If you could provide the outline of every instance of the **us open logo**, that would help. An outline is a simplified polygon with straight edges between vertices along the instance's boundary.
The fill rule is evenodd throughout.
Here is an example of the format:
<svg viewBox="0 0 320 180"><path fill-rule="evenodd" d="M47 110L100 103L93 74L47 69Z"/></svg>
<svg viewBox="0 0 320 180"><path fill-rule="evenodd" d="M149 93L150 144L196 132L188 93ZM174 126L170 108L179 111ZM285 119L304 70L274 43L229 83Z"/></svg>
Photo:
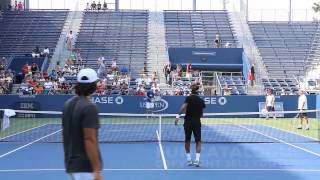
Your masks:
<svg viewBox="0 0 320 180"><path fill-rule="evenodd" d="M168 109L169 104L166 100L159 98L161 99L157 99L153 102L154 104L153 112L161 112L166 110L167 109ZM140 102L140 108L144 108L145 110L147 102L148 101L143 101L145 102Z"/></svg>

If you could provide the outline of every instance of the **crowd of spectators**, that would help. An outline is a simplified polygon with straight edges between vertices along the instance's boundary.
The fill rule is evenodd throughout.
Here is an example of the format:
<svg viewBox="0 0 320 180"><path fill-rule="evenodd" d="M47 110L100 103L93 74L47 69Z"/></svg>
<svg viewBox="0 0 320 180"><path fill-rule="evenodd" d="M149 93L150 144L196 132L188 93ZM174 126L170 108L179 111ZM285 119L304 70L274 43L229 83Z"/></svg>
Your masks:
<svg viewBox="0 0 320 180"><path fill-rule="evenodd" d="M14 1L14 2L13 6L10 2L8 5L8 10L23 10L24 8L24 2L23 1L19 1L18 3L18 1Z"/></svg>
<svg viewBox="0 0 320 180"><path fill-rule="evenodd" d="M86 6L86 11L93 10L99 10L97 11L102 10L108 10L108 4L105 0L103 4L102 5L100 1L99 0L97 4L94 0L90 5L89 1Z"/></svg>

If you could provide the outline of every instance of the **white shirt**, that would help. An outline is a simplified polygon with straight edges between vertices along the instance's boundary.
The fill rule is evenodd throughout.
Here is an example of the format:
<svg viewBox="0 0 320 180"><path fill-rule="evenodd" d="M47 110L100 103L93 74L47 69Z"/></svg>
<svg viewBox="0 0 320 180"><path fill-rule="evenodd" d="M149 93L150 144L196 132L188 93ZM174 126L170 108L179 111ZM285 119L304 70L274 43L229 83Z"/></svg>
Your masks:
<svg viewBox="0 0 320 180"><path fill-rule="evenodd" d="M298 109L300 110L304 110L308 109L307 101L307 97L303 94L304 95L300 95L298 99Z"/></svg>
<svg viewBox="0 0 320 180"><path fill-rule="evenodd" d="M117 65L116 61L112 61L112 67L116 67Z"/></svg>
<svg viewBox="0 0 320 180"><path fill-rule="evenodd" d="M66 39L73 39L73 34L68 33L66 37L68 38Z"/></svg>
<svg viewBox="0 0 320 180"><path fill-rule="evenodd" d="M45 50L44 48L43 53L48 54L49 54L50 50L49 52L49 48L46 49Z"/></svg>
<svg viewBox="0 0 320 180"><path fill-rule="evenodd" d="M275 99L274 95L270 94L272 95L267 95L266 98L266 106L274 106L273 101L274 103Z"/></svg>
<svg viewBox="0 0 320 180"><path fill-rule="evenodd" d="M50 80L49 82L45 82L44 85L45 89L51 89L53 85L53 84Z"/></svg>

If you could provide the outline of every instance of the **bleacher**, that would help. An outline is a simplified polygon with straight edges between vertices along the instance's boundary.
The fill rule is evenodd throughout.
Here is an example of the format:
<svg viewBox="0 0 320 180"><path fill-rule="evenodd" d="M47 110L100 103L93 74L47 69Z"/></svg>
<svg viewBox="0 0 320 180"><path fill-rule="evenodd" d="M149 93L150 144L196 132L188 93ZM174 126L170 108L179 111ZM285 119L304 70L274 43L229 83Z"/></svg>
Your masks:
<svg viewBox="0 0 320 180"><path fill-rule="evenodd" d="M138 77L142 70L147 59L148 39L148 11L144 10L132 10L128 11L122 10L124 11L113 11L91 12L85 12L76 44L76 48L80 48L82 58L86 60L86 66L96 69L98 69L97 60L102 53L104 57L110 65L113 58L117 58L117 65L120 68L127 68L132 77Z"/></svg>
<svg viewBox="0 0 320 180"><path fill-rule="evenodd" d="M271 78L269 79L262 79L262 82L265 89L271 89L275 95L297 95L299 90L299 84L295 79L283 78Z"/></svg>
<svg viewBox="0 0 320 180"><path fill-rule="evenodd" d="M220 10L218 11L191 11L181 10L183 11L175 10L164 10L164 19L166 30L166 35L167 47L184 47L207 48L214 48L215 46L214 39L215 41L216 34L220 34L223 47L228 41L232 47L236 47L236 40L233 28L230 21L227 11Z"/></svg>
<svg viewBox="0 0 320 180"><path fill-rule="evenodd" d="M255 42L258 48L269 75L269 77L272 77L276 78L280 77L287 78L292 78L295 76L304 75L304 69L305 61L308 55L313 39L315 33L317 28L317 24L312 22L248 22Z"/></svg>
<svg viewBox="0 0 320 180"><path fill-rule="evenodd" d="M28 11L5 11L2 18L3 18L0 22L0 57L20 56L31 55L32 49L39 45L41 52L45 46L49 47L52 55L56 46L66 19L68 12L67 10L30 10Z"/></svg>
<svg viewBox="0 0 320 180"><path fill-rule="evenodd" d="M241 73L218 73L216 74L217 78L216 78L218 82L217 81L218 87L219 87L218 92L220 92L220 95L227 95L223 93L227 85L227 87L230 91L230 95L247 95L247 90L248 90L246 81L242 75Z"/></svg>

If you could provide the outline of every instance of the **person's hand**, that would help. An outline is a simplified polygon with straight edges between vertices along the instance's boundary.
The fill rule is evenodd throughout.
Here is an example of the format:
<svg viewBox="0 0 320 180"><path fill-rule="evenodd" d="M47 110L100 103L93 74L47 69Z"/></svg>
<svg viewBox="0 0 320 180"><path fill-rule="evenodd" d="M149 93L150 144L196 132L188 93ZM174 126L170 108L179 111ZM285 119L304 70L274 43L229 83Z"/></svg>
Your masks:
<svg viewBox="0 0 320 180"><path fill-rule="evenodd" d="M93 175L93 180L103 180L102 176L101 171L97 171L99 172L94 172Z"/></svg>
<svg viewBox="0 0 320 180"><path fill-rule="evenodd" d="M178 122L180 117L181 116L177 115L176 114L175 125L178 125Z"/></svg>

